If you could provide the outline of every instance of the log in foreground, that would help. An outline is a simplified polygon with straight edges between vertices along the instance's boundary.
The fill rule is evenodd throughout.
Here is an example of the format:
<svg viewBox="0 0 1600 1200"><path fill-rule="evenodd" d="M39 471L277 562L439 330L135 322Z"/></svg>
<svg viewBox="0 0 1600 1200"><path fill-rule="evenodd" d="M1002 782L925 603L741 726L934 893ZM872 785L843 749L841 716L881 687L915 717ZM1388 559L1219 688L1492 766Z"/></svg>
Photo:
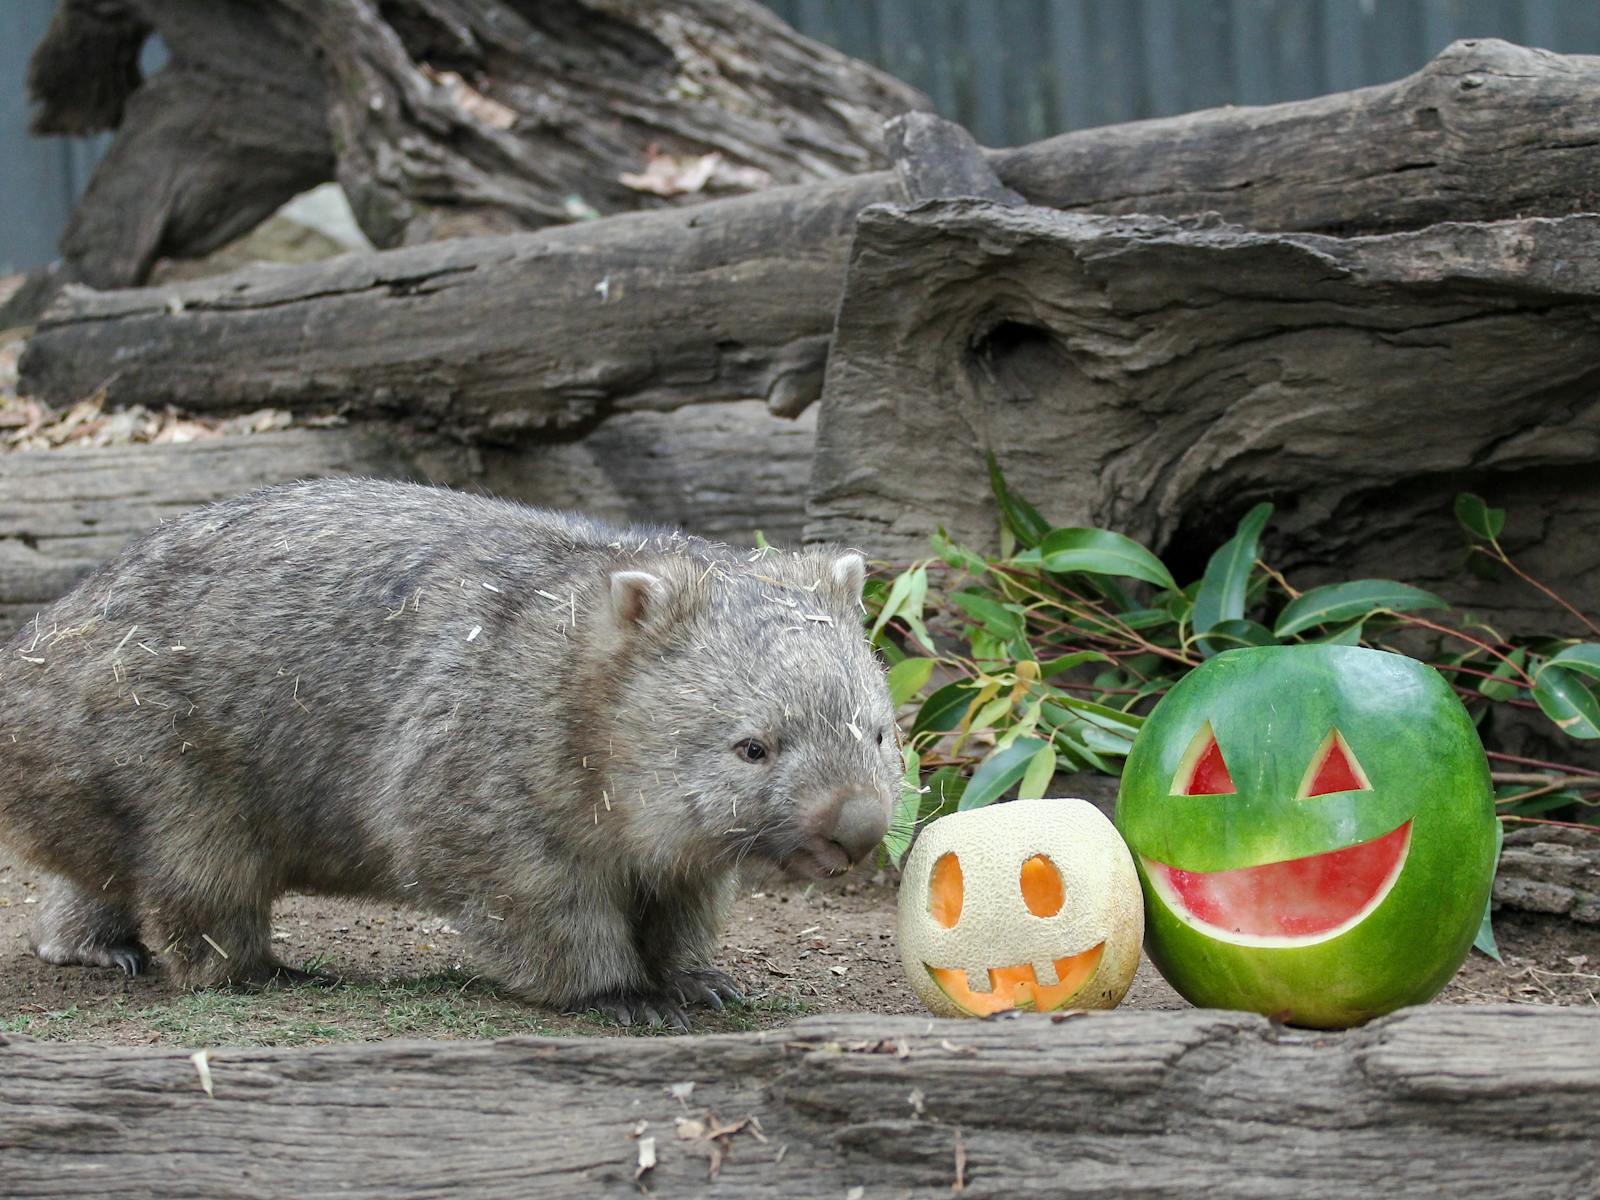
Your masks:
<svg viewBox="0 0 1600 1200"><path fill-rule="evenodd" d="M1600 341L1600 218L1588 216L1432 227L1416 232L1355 239L1251 232L1214 222L1090 216L961 201L868 210L861 221L828 369L806 536L860 545L888 559L923 556L934 528L983 549L999 540L984 454L993 451L1014 487L1057 525L1103 525L1148 543L1191 580L1249 506L1266 499L1277 505L1268 557L1301 581L1396 576L1543 629L1564 616L1517 580L1458 578L1465 542L1451 512L1455 493L1472 489L1509 510L1506 543L1528 571L1581 602L1600 594L1600 554L1591 535L1600 508L1600 405L1594 389Z"/></svg>
<svg viewBox="0 0 1600 1200"><path fill-rule="evenodd" d="M212 1050L203 1074L185 1050L0 1041L0 1196L40 1198L346 1196L398 1200L461 1191L477 1197L726 1196L743 1198L895 1195L1050 1196L1201 1195L1223 1197L1593 1196L1600 1185L1592 1132L1600 1116L1600 1011L1530 1007L1409 1009L1342 1035L1289 1030L1252 1015L1211 1011L1122 1012L965 1022L870 1015L809 1022L764 1033L680 1038L514 1039L485 1043L387 1043L302 1049Z"/></svg>
<svg viewBox="0 0 1600 1200"><path fill-rule="evenodd" d="M354 413L411 413L477 438L581 426L617 409L665 408L718 399L766 398L776 411L796 412L817 395L855 218L868 203L905 198L894 173L881 172L713 202L680 211L632 214L547 231L422 246L306 267L252 270L201 283L104 295L73 289L51 309L22 363L24 389L52 403L73 402L105 386L113 403L177 404L204 410L337 404ZM990 156L1002 183L1038 206L1183 215L1208 210L1262 230L1384 231L1442 220L1566 214L1596 208L1590 147L1600 139L1600 62L1485 41L1455 43L1419 73L1393 84L1267 108L1218 110L1070 134Z"/></svg>

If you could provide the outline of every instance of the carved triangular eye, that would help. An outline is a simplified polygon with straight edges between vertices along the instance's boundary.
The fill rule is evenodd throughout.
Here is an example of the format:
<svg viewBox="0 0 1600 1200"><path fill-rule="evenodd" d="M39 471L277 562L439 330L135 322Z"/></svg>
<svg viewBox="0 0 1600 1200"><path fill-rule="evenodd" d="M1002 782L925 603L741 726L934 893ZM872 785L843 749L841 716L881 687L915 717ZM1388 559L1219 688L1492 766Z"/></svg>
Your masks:
<svg viewBox="0 0 1600 1200"><path fill-rule="evenodd" d="M1332 730L1319 747L1308 773L1308 781L1302 792L1306 798L1341 792L1371 790L1371 786L1357 760L1337 730Z"/></svg>
<svg viewBox="0 0 1600 1200"><path fill-rule="evenodd" d="M1236 788L1211 726L1208 721L1198 731L1182 759L1171 791L1172 795L1219 795L1236 793Z"/></svg>

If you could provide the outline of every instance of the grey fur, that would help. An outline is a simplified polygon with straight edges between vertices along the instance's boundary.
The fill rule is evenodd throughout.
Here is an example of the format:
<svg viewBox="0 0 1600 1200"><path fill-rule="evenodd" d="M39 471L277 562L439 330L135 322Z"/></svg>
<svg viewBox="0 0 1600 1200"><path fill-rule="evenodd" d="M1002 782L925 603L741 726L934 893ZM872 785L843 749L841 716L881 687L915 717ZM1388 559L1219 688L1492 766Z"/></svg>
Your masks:
<svg viewBox="0 0 1600 1200"><path fill-rule="evenodd" d="M472 938L484 966L514 993L535 1002L673 1019L677 1003L737 995L709 963L741 858L753 855L800 873L832 874L869 851L885 827L901 769L883 669L860 636L859 556L739 552L666 530L615 528L578 517L414 485L340 480L277 486L193 512L162 525L42 613L7 644L0 662L0 838L54 876L34 948L49 961L142 967L141 925L182 980L195 987L264 980L280 972L269 947L270 902L285 890L378 897L443 913Z"/></svg>

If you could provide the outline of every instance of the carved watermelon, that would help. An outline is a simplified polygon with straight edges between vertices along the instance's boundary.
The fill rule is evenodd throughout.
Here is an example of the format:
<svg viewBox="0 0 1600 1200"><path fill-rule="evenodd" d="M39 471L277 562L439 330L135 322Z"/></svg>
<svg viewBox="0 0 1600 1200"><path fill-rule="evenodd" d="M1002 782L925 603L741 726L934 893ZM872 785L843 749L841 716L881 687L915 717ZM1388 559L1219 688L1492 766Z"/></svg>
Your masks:
<svg viewBox="0 0 1600 1200"><path fill-rule="evenodd" d="M1495 869L1495 817L1487 759L1469 716L1441 676L1405 656L1347 646L1305 645L1239 649L1218 655L1180 681L1152 712L1126 761L1115 821L1133 852L1146 901L1146 949L1169 983L1196 1005L1252 1010L1299 1025L1338 1029L1431 997L1452 977L1469 951L1484 911Z"/></svg>

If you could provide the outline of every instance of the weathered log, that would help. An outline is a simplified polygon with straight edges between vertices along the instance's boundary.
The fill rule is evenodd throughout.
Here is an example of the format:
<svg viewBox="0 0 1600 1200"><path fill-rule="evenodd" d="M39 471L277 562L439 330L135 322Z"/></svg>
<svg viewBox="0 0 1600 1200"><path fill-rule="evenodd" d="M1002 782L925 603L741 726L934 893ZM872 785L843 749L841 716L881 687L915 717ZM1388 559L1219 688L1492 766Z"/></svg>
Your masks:
<svg viewBox="0 0 1600 1200"><path fill-rule="evenodd" d="M103 296L76 290L56 304L22 363L24 387L53 402L81 398L106 382L114 401L218 407L344 403L352 409L430 412L476 437L584 423L614 408L662 408L710 400L766 397L778 411L797 412L817 391L855 217L869 202L904 199L894 174L878 173L708 203L689 210L637 214L537 233L414 248L295 270L242 273L224 281ZM1476 219L1583 211L1596 207L1589 146L1600 139L1600 59L1549 55L1495 41L1452 45L1422 72L1392 85L1261 109L1225 109L1072 134L991 156L1001 181L1037 205L1184 214L1207 209L1261 229L1386 230L1455 217Z"/></svg>
<svg viewBox="0 0 1600 1200"><path fill-rule="evenodd" d="M45 104L35 128L56 132L120 125L120 133L80 203L62 243L70 271L99 288L141 283L156 255L200 256L244 232L297 192L338 176L373 243L388 247L446 236L536 228L593 215L704 199L707 194L822 178L881 165L881 120L927 101L900 81L800 36L751 0L588 0L532 5L491 0L64 0L30 68L30 93ZM171 63L141 83L136 62L139 46L153 28L169 49ZM717 156L651 177L652 155L692 159ZM698 165L710 178L673 179ZM85 47L96 52L88 70L79 60ZM120 69L95 72L102 59Z"/></svg>
<svg viewBox="0 0 1600 1200"><path fill-rule="evenodd" d="M1508 831L1494 884L1493 898L1496 906L1560 915L1585 924L1600 924L1600 840L1592 832L1559 828L1533 828Z"/></svg>
<svg viewBox="0 0 1600 1200"><path fill-rule="evenodd" d="M771 1197L926 1195L1104 1197L1138 1195L1327 1198L1480 1194L1510 1197L1594 1196L1600 1184L1592 1133L1600 1114L1600 1012L1572 1008L1441 1006L1407 1010L1343 1035L1289 1030L1252 1015L1211 1011L1119 1012L978 1022L864 1016L814 1021L757 1034L635 1039L509 1039L495 1042L366 1044L302 1049L220 1049L193 1056L182 1050L38 1043L0 1036L0 1196L44 1198L343 1196L398 1200L461 1191L480 1197L706 1196Z"/></svg>
<svg viewBox="0 0 1600 1200"><path fill-rule="evenodd" d="M583 439L534 445L515 452L421 439L405 429L301 430L181 444L16 453L0 456L0 639L133 538L180 511L272 482L345 473L398 478L422 478L547 507L577 509L602 519L675 526L716 540L750 543L758 532L776 545L800 543L814 434L814 414L792 421L775 418L759 402L747 401L667 414L627 413L602 423Z"/></svg>
<svg viewBox="0 0 1600 1200"><path fill-rule="evenodd" d="M1520 583L1456 578L1466 545L1450 507L1457 490L1473 489L1512 510L1505 541L1548 581L1584 603L1600 597L1600 551L1588 533L1600 504L1600 409L1593 387L1600 342L1600 218L1589 216L1430 227L1418 232L1355 239L1250 232L1218 223L1090 216L960 201L868 210L861 219L829 364L808 513L807 537L848 541L889 557L921 556L936 526L978 547L994 547L999 530L984 458L992 450L1013 486L1058 525L1106 525L1152 545L1190 579L1247 508L1264 499L1277 503L1268 557L1306 581L1373 574L1438 584L1472 608L1520 618L1536 612L1541 633L1561 627L1565 615Z"/></svg>
<svg viewBox="0 0 1600 1200"><path fill-rule="evenodd" d="M182 511L264 485L299 478L346 474L410 477L415 472L392 441L373 433L341 430L298 430L185 443L0 454L0 640L112 555L126 542Z"/></svg>

